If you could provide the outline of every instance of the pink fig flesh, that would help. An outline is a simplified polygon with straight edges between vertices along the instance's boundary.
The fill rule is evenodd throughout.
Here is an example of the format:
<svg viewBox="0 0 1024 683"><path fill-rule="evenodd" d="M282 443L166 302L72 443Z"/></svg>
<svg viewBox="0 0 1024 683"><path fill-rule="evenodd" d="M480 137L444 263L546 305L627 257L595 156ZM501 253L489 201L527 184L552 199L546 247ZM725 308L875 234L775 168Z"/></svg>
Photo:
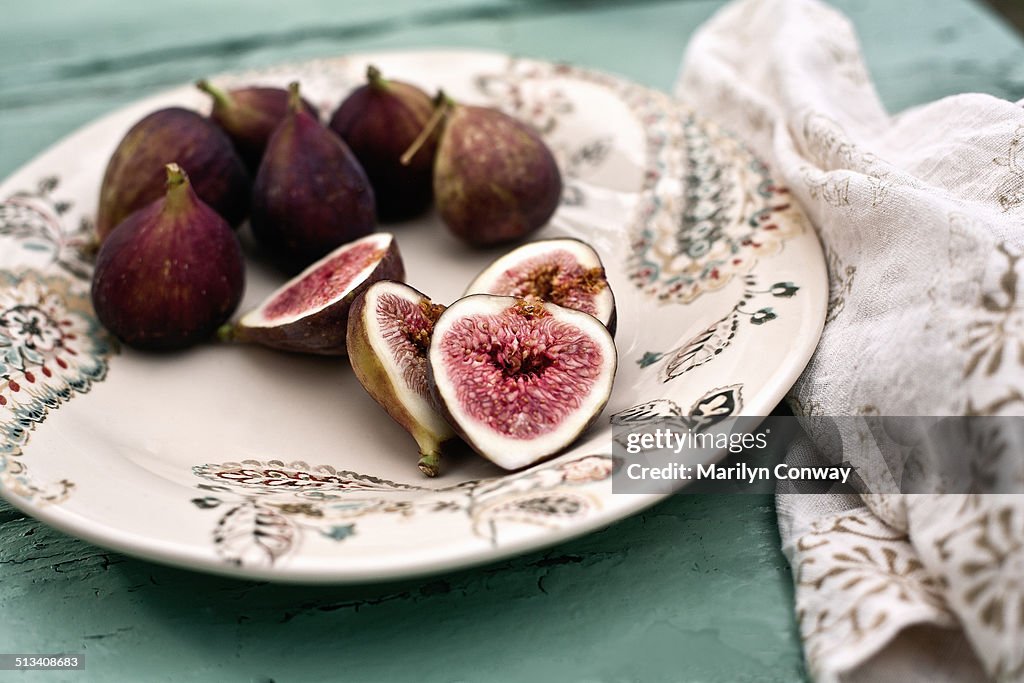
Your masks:
<svg viewBox="0 0 1024 683"><path fill-rule="evenodd" d="M454 437L453 431L438 411L428 385L427 372L427 355L434 324L444 309L413 288L398 282L383 280L372 284L353 304L348 323L347 344L350 361L357 379L375 401L416 440L420 452L419 469L428 476L437 476L443 443Z"/></svg>
<svg viewBox="0 0 1024 683"><path fill-rule="evenodd" d="M224 219L196 196L185 173L175 164L167 165L166 195L131 215L114 230L99 249L92 285L92 300L98 317L102 324L126 344L140 349L165 350L184 348L208 338L234 311L240 301L244 287L244 262L238 239Z"/></svg>
<svg viewBox="0 0 1024 683"><path fill-rule="evenodd" d="M545 301L590 314L605 324L614 336L617 316L614 296L608 282L603 264L597 252L584 242L570 238L558 238L532 242L517 248L494 261L467 287L466 294L489 294L518 297L532 301Z"/></svg>
<svg viewBox="0 0 1024 683"><path fill-rule="evenodd" d="M312 265L270 295L260 306L244 315L234 326L222 328L220 335L224 339L257 344L284 351L325 355L345 355L347 327L351 304L370 284L382 279L404 280L404 266L394 237L387 233L375 233L340 247Z"/></svg>
<svg viewBox="0 0 1024 683"><path fill-rule="evenodd" d="M608 330L592 316L552 304L488 295L469 295L451 305L437 321L428 355L429 378L435 395L453 429L477 452L506 469L519 469L564 450L596 420L610 396L617 360L614 343Z"/></svg>

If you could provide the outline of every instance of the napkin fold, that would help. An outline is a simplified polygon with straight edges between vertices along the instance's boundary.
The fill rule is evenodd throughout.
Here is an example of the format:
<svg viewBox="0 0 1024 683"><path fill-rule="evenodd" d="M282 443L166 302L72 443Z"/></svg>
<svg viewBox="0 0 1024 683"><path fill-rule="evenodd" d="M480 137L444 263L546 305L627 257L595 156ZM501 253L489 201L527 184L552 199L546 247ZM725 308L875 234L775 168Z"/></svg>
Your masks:
<svg viewBox="0 0 1024 683"><path fill-rule="evenodd" d="M788 399L797 416L1023 415L1024 403L1024 107L983 94L956 95L890 116L875 92L850 23L839 13L816 0L738 0L723 8L694 35L685 55L675 94L729 128L769 162L807 212L822 242L830 277L828 316L820 344ZM906 495L863 491L860 495L780 493L776 498L780 532L794 575L796 608L808 669L818 681L1024 681L1024 495ZM812 438L793 445L788 458L799 463L835 462L837 455L817 441ZM1024 448L1004 453L998 476L1016 478L1018 492L1024 484Z"/></svg>

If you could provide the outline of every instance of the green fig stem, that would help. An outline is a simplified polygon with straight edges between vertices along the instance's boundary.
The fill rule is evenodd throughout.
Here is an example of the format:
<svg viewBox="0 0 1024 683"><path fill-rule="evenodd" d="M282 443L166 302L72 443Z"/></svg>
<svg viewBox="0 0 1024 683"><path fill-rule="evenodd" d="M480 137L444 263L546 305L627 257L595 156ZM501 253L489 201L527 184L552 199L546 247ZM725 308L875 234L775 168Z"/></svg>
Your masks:
<svg viewBox="0 0 1024 683"><path fill-rule="evenodd" d="M435 100L435 108L433 113L418 136L400 158L400 163L404 166L408 166L416 154L434 131L441 121L451 108L455 105L454 101L449 98L440 90Z"/></svg>
<svg viewBox="0 0 1024 683"><path fill-rule="evenodd" d="M165 165L166 173L166 207L173 210L181 209L188 202L189 196L188 188L189 184L189 179L185 171L177 163L169 163Z"/></svg>
<svg viewBox="0 0 1024 683"><path fill-rule="evenodd" d="M236 341L235 326L230 323L226 323L217 328L216 335L218 341L225 343L231 343Z"/></svg>
<svg viewBox="0 0 1024 683"><path fill-rule="evenodd" d="M374 65L371 64L367 66L366 77L369 84L375 87L386 87L387 81L383 78L380 70Z"/></svg>
<svg viewBox="0 0 1024 683"><path fill-rule="evenodd" d="M199 79L195 84L198 89L204 92L212 97L214 102L214 108L223 110L230 109L234 106L234 101L230 94L226 91L215 86L206 79Z"/></svg>
<svg viewBox="0 0 1024 683"><path fill-rule="evenodd" d="M440 469L440 461L441 457L439 452L435 450L434 452L421 454L420 458L417 465L418 469L425 475L429 477L434 477L438 476Z"/></svg>
<svg viewBox="0 0 1024 683"><path fill-rule="evenodd" d="M302 98L300 92L300 86L298 81L294 81L288 84L289 98L288 103L289 111L296 113L303 109Z"/></svg>
<svg viewBox="0 0 1024 683"><path fill-rule="evenodd" d="M167 163L165 167L167 176L166 183L169 190L189 182L186 172L176 163Z"/></svg>

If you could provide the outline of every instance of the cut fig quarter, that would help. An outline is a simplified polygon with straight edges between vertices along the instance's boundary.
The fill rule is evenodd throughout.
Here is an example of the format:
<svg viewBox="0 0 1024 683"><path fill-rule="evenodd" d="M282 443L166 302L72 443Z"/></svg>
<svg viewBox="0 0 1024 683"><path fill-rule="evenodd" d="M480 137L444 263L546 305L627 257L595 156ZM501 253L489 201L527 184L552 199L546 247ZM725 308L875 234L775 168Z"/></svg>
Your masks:
<svg viewBox="0 0 1024 683"><path fill-rule="evenodd" d="M350 361L357 379L377 403L417 441L420 454L419 469L428 476L438 475L442 444L454 437L454 432L439 412L428 387L427 370L427 352L435 322L444 309L417 290L399 282L384 280L370 285L353 303L348 323L347 344Z"/></svg>
<svg viewBox="0 0 1024 683"><path fill-rule="evenodd" d="M509 252L495 261L476 277L466 290L466 294L488 294L519 297L532 301L545 301L590 314L602 322L614 336L617 318L614 295L608 283L604 267L598 253L586 243L572 238L556 238L528 243Z"/></svg>
<svg viewBox="0 0 1024 683"><path fill-rule="evenodd" d="M470 295L452 304L436 321L428 356L428 375L434 395L451 426L478 453L506 470L520 469L565 450L595 421L609 399L618 360L614 343L606 327L590 315L553 304L491 295Z"/></svg>
<svg viewBox="0 0 1024 683"><path fill-rule="evenodd" d="M403 280L405 275L403 262L393 235L386 233L376 233L341 246L307 268L274 292L259 306L242 317L235 325L222 327L218 334L222 340L254 343L285 351L325 355L345 355L347 325L350 307L354 299L372 283L382 279Z"/></svg>

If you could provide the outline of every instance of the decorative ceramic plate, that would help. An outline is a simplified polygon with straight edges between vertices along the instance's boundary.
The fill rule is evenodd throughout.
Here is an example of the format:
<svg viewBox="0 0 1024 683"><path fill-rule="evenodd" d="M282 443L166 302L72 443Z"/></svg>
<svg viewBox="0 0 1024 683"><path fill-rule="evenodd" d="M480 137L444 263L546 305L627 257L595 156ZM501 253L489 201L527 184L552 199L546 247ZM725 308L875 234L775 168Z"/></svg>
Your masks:
<svg viewBox="0 0 1024 683"><path fill-rule="evenodd" d="M561 457L512 474L468 454L451 458L437 480L418 474L415 444L361 389L344 359L311 358L216 343L169 355L145 355L117 345L95 320L89 298L91 263L81 249L89 240L103 167L123 133L141 116L168 104L207 110L206 98L189 85L146 99L87 126L54 146L0 185L0 491L14 506L68 533L127 554L218 573L295 582L355 582L437 572L506 557L588 532L643 509L663 496L612 494L611 424L648 415L689 415L706 424L730 415L767 415L809 361L823 325L828 289L823 257L814 233L787 191L739 141L670 97L610 76L566 66L477 52L414 52L348 56L214 79L222 85L285 84L294 78L326 114L362 79L368 62L430 91L440 86L460 101L497 106L533 124L545 137L559 161L565 185L561 206L538 238L565 235L583 238L602 254L617 299L619 368L613 395L598 424ZM456 241L433 214L393 229L406 256L409 283L441 302L452 300L499 251L473 252ZM250 262L244 312L282 281L278 273Z"/></svg>

